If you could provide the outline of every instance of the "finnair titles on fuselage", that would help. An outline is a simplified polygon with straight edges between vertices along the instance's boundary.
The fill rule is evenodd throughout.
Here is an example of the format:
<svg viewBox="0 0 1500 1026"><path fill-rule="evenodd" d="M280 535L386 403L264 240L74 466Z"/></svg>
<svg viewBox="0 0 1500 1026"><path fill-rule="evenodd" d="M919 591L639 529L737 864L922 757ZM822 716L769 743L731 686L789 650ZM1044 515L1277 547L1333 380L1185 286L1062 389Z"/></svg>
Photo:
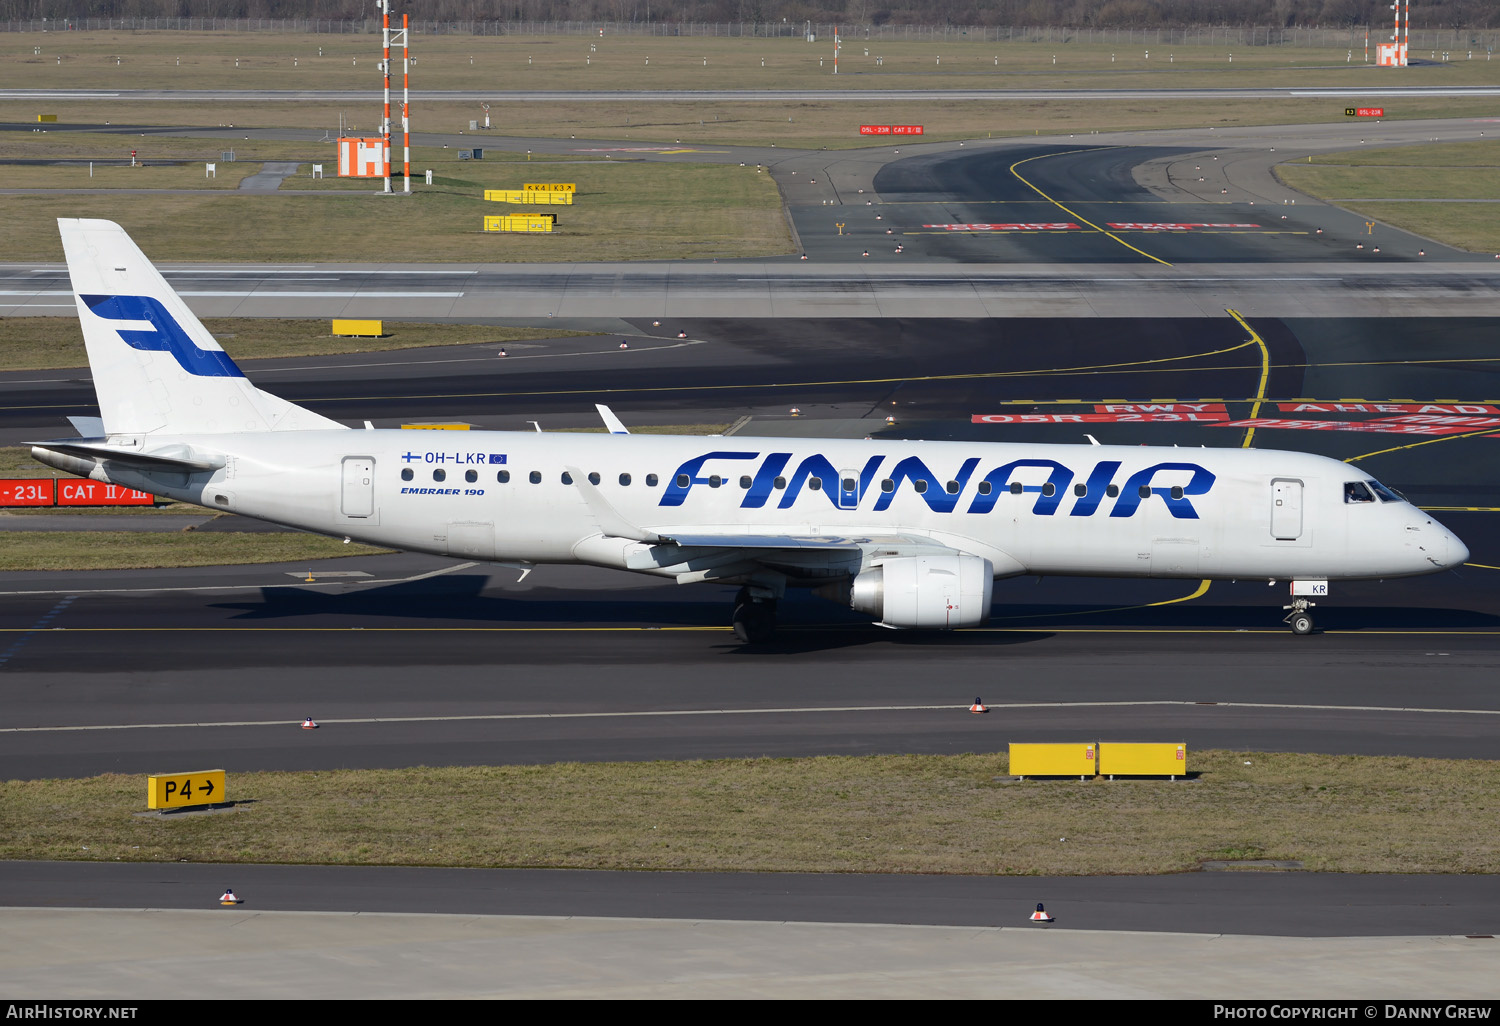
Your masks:
<svg viewBox="0 0 1500 1026"><path fill-rule="evenodd" d="M1326 458L1285 451L867 440L631 436L604 407L611 434L353 430L254 388L119 226L107 221L59 221L100 404L101 420L84 438L38 443L35 457L68 472L296 527L411 550L512 564L585 563L672 577L682 583L714 581L741 585L733 623L747 641L770 636L776 601L788 587L811 587L892 627L955 627L979 624L988 616L994 578L1025 574L1205 578L1263 578L1294 581L1292 628L1310 631L1306 596L1325 594L1328 580L1427 574L1462 563L1468 550L1446 529L1359 470Z"/></svg>

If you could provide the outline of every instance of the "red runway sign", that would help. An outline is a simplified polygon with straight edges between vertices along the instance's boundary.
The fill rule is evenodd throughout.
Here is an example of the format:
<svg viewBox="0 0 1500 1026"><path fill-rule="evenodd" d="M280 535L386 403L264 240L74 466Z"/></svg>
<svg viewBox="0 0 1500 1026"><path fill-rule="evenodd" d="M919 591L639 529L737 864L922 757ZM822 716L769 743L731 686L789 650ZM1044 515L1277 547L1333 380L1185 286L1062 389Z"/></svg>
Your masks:
<svg viewBox="0 0 1500 1026"><path fill-rule="evenodd" d="M55 494L54 479L50 478L40 479L0 479L0 506L9 507L32 506L51 506L55 504Z"/></svg>
<svg viewBox="0 0 1500 1026"><path fill-rule="evenodd" d="M1346 116L1371 117L1385 117L1385 110L1383 107L1361 107L1357 108L1345 108Z"/></svg>
<svg viewBox="0 0 1500 1026"><path fill-rule="evenodd" d="M1480 404L1427 404L1405 403L1280 403L1276 405L1279 413L1380 413L1403 414L1500 414L1500 407Z"/></svg>
<svg viewBox="0 0 1500 1026"><path fill-rule="evenodd" d="M971 422L977 424L1024 424L1141 423L1223 422L1228 420L1227 412L1202 412L1160 413L1092 413L1070 414L1006 414L972 415Z"/></svg>
<svg viewBox="0 0 1500 1026"><path fill-rule="evenodd" d="M1209 412L1222 413L1226 411L1224 403L1132 403L1130 404L1096 404L1093 408L1096 413L1172 413L1191 412L1204 413Z"/></svg>
<svg viewBox="0 0 1500 1026"><path fill-rule="evenodd" d="M964 224L925 224L921 227L957 231L1050 231L1079 229L1078 224L1067 222L1030 222L1026 223L986 223Z"/></svg>
<svg viewBox="0 0 1500 1026"><path fill-rule="evenodd" d="M922 125L860 125L859 130L861 135L877 135L918 136L924 134Z"/></svg>
<svg viewBox="0 0 1500 1026"><path fill-rule="evenodd" d="M1235 427L1319 431L1339 431L1365 433L1380 433L1435 436L1481 431L1487 428L1500 431L1500 417L1454 417L1409 415L1366 421L1347 421L1258 418L1225 423L1220 426Z"/></svg>
<svg viewBox="0 0 1500 1026"><path fill-rule="evenodd" d="M1127 222L1123 223L1109 223L1109 228L1125 230L1158 230L1181 231L1205 228L1215 229L1228 228L1238 229L1249 228L1260 228L1259 224L1243 223L1179 223L1157 222Z"/></svg>
<svg viewBox="0 0 1500 1026"><path fill-rule="evenodd" d="M155 500L151 494L112 484L80 479L76 480L58 480L57 485L57 506L144 505L152 505Z"/></svg>

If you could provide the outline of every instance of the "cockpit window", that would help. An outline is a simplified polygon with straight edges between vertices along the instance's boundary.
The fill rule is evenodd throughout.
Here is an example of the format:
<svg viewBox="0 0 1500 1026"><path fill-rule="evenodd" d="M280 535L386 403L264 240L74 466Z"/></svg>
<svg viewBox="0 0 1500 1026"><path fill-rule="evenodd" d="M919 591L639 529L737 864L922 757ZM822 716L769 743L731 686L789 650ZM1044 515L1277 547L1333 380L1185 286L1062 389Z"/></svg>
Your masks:
<svg viewBox="0 0 1500 1026"><path fill-rule="evenodd" d="M1349 503L1371 503L1376 500L1364 482L1355 481L1344 483L1344 502Z"/></svg>
<svg viewBox="0 0 1500 1026"><path fill-rule="evenodd" d="M1403 501L1402 497L1398 493L1374 480L1366 482L1382 502L1396 502Z"/></svg>

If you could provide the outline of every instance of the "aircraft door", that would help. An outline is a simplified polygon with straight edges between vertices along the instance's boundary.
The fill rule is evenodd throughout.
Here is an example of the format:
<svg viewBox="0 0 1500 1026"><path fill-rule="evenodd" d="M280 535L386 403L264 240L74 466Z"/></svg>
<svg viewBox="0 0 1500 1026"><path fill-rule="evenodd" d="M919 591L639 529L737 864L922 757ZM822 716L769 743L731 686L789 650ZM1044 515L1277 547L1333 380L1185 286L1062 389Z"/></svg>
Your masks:
<svg viewBox="0 0 1500 1026"><path fill-rule="evenodd" d="M1281 540L1297 540L1302 533L1303 521L1302 503L1303 482L1299 480L1275 479L1272 483L1272 493L1271 532L1274 539Z"/></svg>
<svg viewBox="0 0 1500 1026"><path fill-rule="evenodd" d="M860 475L858 471L845 469L839 472L838 508L851 510L857 508L860 497L859 487Z"/></svg>
<svg viewBox="0 0 1500 1026"><path fill-rule="evenodd" d="M370 457L345 457L342 462L342 486L341 509L344 516L366 518L372 515L374 507L374 496L373 479L374 459Z"/></svg>

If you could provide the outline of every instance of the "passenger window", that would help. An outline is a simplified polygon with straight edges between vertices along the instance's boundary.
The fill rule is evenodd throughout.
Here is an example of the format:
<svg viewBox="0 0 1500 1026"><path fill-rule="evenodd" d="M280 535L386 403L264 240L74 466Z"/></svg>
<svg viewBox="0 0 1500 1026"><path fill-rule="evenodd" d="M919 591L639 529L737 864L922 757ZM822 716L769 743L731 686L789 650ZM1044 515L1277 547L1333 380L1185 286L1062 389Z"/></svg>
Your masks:
<svg viewBox="0 0 1500 1026"><path fill-rule="evenodd" d="M881 482L880 487L882 491L888 493L893 492L895 486L893 480L889 479L883 479Z"/></svg>
<svg viewBox="0 0 1500 1026"><path fill-rule="evenodd" d="M401 479L404 481L409 481L413 480L414 474L411 468L404 468L401 472Z"/></svg>
<svg viewBox="0 0 1500 1026"><path fill-rule="evenodd" d="M1086 484L1080 483L1074 486L1074 494L1078 497L1086 497L1088 489Z"/></svg>
<svg viewBox="0 0 1500 1026"><path fill-rule="evenodd" d="M619 484L622 486L629 486L632 479L630 473L621 473L619 476Z"/></svg>
<svg viewBox="0 0 1500 1026"><path fill-rule="evenodd" d="M1106 486L1106 495L1111 498L1117 497L1119 493L1119 487L1112 483Z"/></svg>
<svg viewBox="0 0 1500 1026"><path fill-rule="evenodd" d="M1362 481L1346 482L1344 488L1344 503L1370 503L1375 501L1374 496Z"/></svg>
<svg viewBox="0 0 1500 1026"><path fill-rule="evenodd" d="M1170 495L1174 499L1182 499L1184 495L1183 490L1181 486L1172 486Z"/></svg>
<svg viewBox="0 0 1500 1026"><path fill-rule="evenodd" d="M719 488L722 484L723 478L718 475L711 475L708 483L711 488Z"/></svg>
<svg viewBox="0 0 1500 1026"><path fill-rule="evenodd" d="M658 475L654 474L648 474L646 478L646 485L649 487L656 487L658 483Z"/></svg>
<svg viewBox="0 0 1500 1026"><path fill-rule="evenodd" d="M1046 497L1050 497L1054 495L1056 490L1054 484L1049 481L1042 486L1042 495Z"/></svg>
<svg viewBox="0 0 1500 1026"><path fill-rule="evenodd" d="M950 494L955 494L959 492L961 485L956 481L950 481L945 485L945 490Z"/></svg>
<svg viewBox="0 0 1500 1026"><path fill-rule="evenodd" d="M914 490L919 494L925 493L928 487L928 482L924 479L914 479L913 484Z"/></svg>
<svg viewBox="0 0 1500 1026"><path fill-rule="evenodd" d="M565 485L571 485L573 482L570 473L564 471L561 475L561 483Z"/></svg>
<svg viewBox="0 0 1500 1026"><path fill-rule="evenodd" d="M676 479L676 487L685 489L689 487L690 483L690 477L686 474L679 474Z"/></svg>
<svg viewBox="0 0 1500 1026"><path fill-rule="evenodd" d="M748 476L741 476L739 480L740 487L747 490L751 487L752 479Z"/></svg>
<svg viewBox="0 0 1500 1026"><path fill-rule="evenodd" d="M823 483L821 478L812 475L808 480L808 487L813 491L821 491Z"/></svg>
<svg viewBox="0 0 1500 1026"><path fill-rule="evenodd" d="M853 478L844 478L841 483L842 489L846 492L852 492L856 490L857 484Z"/></svg>
<svg viewBox="0 0 1500 1026"><path fill-rule="evenodd" d="M591 484L596 485L600 484L601 479L599 474L596 472L590 472L588 475L588 479Z"/></svg>
<svg viewBox="0 0 1500 1026"><path fill-rule="evenodd" d="M497 474L497 483L508 483L510 479L510 474L508 470L500 470Z"/></svg>
<svg viewBox="0 0 1500 1026"><path fill-rule="evenodd" d="M465 472L465 478L466 482L471 483L477 482L477 470L470 469Z"/></svg>
<svg viewBox="0 0 1500 1026"><path fill-rule="evenodd" d="M1138 489L1138 494L1140 498L1149 498L1153 492L1149 485L1141 485Z"/></svg>
<svg viewBox="0 0 1500 1026"><path fill-rule="evenodd" d="M992 490L992 484L988 481L981 481L977 488L980 495L989 495Z"/></svg>
<svg viewBox="0 0 1500 1026"><path fill-rule="evenodd" d="M436 482L442 482L445 480L446 476L445 470L441 469L436 469L433 473L433 480Z"/></svg>
<svg viewBox="0 0 1500 1026"><path fill-rule="evenodd" d="M773 484L774 488L780 490L786 488L786 478L779 476L774 479Z"/></svg>
<svg viewBox="0 0 1500 1026"><path fill-rule="evenodd" d="M542 474L538 471L532 471L529 476L529 481L534 484L539 484L542 480Z"/></svg>
<svg viewBox="0 0 1500 1026"><path fill-rule="evenodd" d="M1009 485L1009 491L1014 495L1020 495L1023 491L1023 487L1020 481L1012 481Z"/></svg>

